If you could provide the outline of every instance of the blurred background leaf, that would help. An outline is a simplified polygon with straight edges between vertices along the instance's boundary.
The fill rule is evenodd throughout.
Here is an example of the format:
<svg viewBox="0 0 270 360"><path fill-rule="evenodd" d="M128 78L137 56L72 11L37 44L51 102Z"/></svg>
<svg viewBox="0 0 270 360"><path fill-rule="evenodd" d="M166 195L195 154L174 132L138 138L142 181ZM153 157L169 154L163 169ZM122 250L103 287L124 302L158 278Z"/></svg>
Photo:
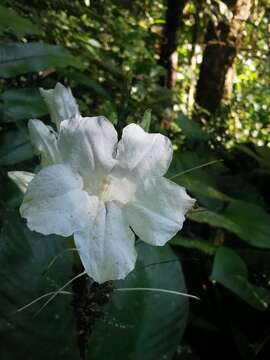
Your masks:
<svg viewBox="0 0 270 360"><path fill-rule="evenodd" d="M7 90L0 96L0 100L4 102L3 103L4 121L14 121L24 119L29 119L42 117L48 113L48 111L38 89L34 88L26 88L22 89Z"/></svg>
<svg viewBox="0 0 270 360"><path fill-rule="evenodd" d="M25 160L31 159L33 157L32 146L29 139L27 135L22 132L18 131L10 131L0 135L1 142L0 147L0 165L13 165Z"/></svg>
<svg viewBox="0 0 270 360"><path fill-rule="evenodd" d="M0 5L0 33L8 31L13 31L16 35L21 36L26 34L30 34L41 35L42 31L38 26L34 24L26 18L24 18L19 15L11 8L5 7L2 5Z"/></svg>
<svg viewBox="0 0 270 360"><path fill-rule="evenodd" d="M222 212L214 212L206 210L197 211L190 214L189 218L195 221L208 223L213 226L224 228L237 234L241 238L254 246L265 248L269 248L270 244L270 216L259 206L238 200L236 201L232 201Z"/></svg>
<svg viewBox="0 0 270 360"><path fill-rule="evenodd" d="M265 310L268 306L270 302L270 291L268 291L262 287L258 287L251 284L248 280L248 271L246 266L243 260L233 250L224 247L220 247L217 251L215 255L212 273L211 276L211 281L216 281L226 287L230 290L235 293L243 299L252 306L260 310Z"/></svg>
<svg viewBox="0 0 270 360"><path fill-rule="evenodd" d="M30 43L26 44L18 43L10 43L0 45L0 76L6 78L30 72L35 72L53 67L57 67L62 68L68 66L80 68L82 67L82 62L68 53L69 52L60 46L40 43Z"/></svg>

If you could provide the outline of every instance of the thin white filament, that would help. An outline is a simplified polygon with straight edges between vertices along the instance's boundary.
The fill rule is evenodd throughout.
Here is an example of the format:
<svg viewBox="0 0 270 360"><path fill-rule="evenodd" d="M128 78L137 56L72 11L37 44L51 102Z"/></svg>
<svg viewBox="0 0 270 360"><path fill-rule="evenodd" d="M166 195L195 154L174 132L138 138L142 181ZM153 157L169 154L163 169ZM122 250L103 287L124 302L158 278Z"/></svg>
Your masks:
<svg viewBox="0 0 270 360"><path fill-rule="evenodd" d="M200 300L197 296L188 294L186 293L181 292L172 290L161 289L157 288L116 288L115 291L145 291L160 292L170 294L187 297L192 298L198 300Z"/></svg>
<svg viewBox="0 0 270 360"><path fill-rule="evenodd" d="M212 165L216 163L222 162L224 160L220 159L219 160L215 160L205 163L201 165L196 166L192 168L178 173L169 178L171 180L178 177L179 176L180 176L193 171L207 166Z"/></svg>
<svg viewBox="0 0 270 360"><path fill-rule="evenodd" d="M78 249L76 248L67 248L69 249L65 249L60 252L60 253L53 257L53 258L50 262L47 267L44 271L44 273L48 272L48 271L54 264L58 259L60 257L67 252L71 252L75 251L78 252Z"/></svg>
<svg viewBox="0 0 270 360"><path fill-rule="evenodd" d="M41 296L35 299L29 303L20 308L15 311L20 312L26 309L42 299L51 295L55 294L55 291L54 291L52 292L51 292L44 294ZM68 295L72 295L72 293L67 291L58 291L59 294Z"/></svg>
<svg viewBox="0 0 270 360"><path fill-rule="evenodd" d="M53 300L57 295L61 293L61 291L69 285L74 281L79 278L85 275L86 273L84 270L83 272L77 275L70 280L66 283L49 298L44 304L37 312L35 315L37 315Z"/></svg>

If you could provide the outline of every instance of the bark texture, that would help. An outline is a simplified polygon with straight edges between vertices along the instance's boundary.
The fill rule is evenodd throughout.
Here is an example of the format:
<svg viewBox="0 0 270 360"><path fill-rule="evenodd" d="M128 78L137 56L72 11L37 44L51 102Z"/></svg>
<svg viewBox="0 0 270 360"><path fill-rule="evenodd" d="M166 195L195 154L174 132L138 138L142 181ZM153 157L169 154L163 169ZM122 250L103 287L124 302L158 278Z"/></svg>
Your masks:
<svg viewBox="0 0 270 360"><path fill-rule="evenodd" d="M232 86L232 67L237 54L240 50L245 24L250 14L251 0L223 0L231 11L233 15L230 21L220 21L216 26L212 21L208 25L205 41L206 45L203 56L203 60L200 69L200 74L196 91L196 103L201 107L205 109L211 113L215 113L219 108L223 99L230 95Z"/></svg>
<svg viewBox="0 0 270 360"><path fill-rule="evenodd" d="M163 66L166 70L166 76L160 80L162 84L170 89L174 87L176 82L176 73L178 61L177 48L177 37L178 31L180 27L182 15L183 10L188 0L167 0L167 7L165 23L162 42L160 52L160 57L159 64Z"/></svg>

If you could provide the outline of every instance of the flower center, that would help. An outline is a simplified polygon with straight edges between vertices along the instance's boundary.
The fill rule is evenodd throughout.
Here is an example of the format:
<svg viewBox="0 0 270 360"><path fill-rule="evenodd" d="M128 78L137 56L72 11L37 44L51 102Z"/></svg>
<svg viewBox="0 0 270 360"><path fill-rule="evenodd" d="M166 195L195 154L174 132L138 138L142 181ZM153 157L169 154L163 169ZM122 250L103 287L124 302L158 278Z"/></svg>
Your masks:
<svg viewBox="0 0 270 360"><path fill-rule="evenodd" d="M98 197L105 202L110 201L117 201L123 204L125 204L135 199L136 185L131 181L125 177L121 178L112 175L108 175L103 181L99 190L97 194Z"/></svg>

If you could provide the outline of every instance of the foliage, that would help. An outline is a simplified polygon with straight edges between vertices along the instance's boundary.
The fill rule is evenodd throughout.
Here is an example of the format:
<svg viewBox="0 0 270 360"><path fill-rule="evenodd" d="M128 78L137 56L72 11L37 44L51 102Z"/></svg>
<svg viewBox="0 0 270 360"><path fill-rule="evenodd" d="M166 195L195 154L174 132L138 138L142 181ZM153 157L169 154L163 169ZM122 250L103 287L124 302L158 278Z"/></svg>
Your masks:
<svg viewBox="0 0 270 360"><path fill-rule="evenodd" d="M27 119L41 117L48 122L47 109L37 89L52 87L58 80L71 86L83 113L88 115L101 114L106 116L121 130L126 123L138 122L147 130L162 132L172 138L175 150L173 162L167 176L187 189L197 200L197 206L190 214L182 232L170 242L182 261L188 290L201 298L197 305L191 302L191 313L184 342L195 349L197 332L210 335L206 340L210 342L214 334L225 334L226 341L234 342L238 350L232 353L244 358L259 359L249 344L260 352L267 343L266 328L256 328L242 320L249 317L263 319L269 314L270 295L269 282L270 277L269 260L270 231L269 182L270 167L269 138L269 69L267 65L269 46L268 40L269 0L254 0L252 16L247 25L243 47L235 63L235 76L232 96L224 108L207 123L202 126L190 118L194 109L194 94L204 47L203 38L208 20L228 19L229 14L221 1L189 1L184 11L182 26L178 36L178 53L177 84L173 90L162 86L160 79L164 72L158 61L166 8L161 2L155 0L70 2L9 0L0 5L0 77L0 119L1 123L0 140L0 196L1 226L0 257L2 278L0 309L3 320L0 326L1 337L5 346L0 349L1 358L9 359L24 355L33 358L77 359L75 322L70 303L70 294L60 295L37 316L32 317L42 301L15 315L16 309L49 291L55 291L72 277L72 255L62 255L48 272L44 272L51 259L68 247L63 239L51 237L50 241L27 230L17 214L22 195L6 175L9 170L35 171L37 162L28 138ZM90 354L93 359L150 359L165 356L172 359L186 326L188 304L186 299L168 294L115 291L111 304L106 305L104 320L98 322L91 339ZM178 260L169 248L156 249L139 244L140 258L136 271L124 281L114 283L115 287L149 287L185 291L185 286ZM221 319L220 309L225 309L227 319ZM170 122L170 128L161 126L166 120ZM228 331L236 335L228 339Z"/></svg>
<svg viewBox="0 0 270 360"><path fill-rule="evenodd" d="M211 280L218 282L237 294L251 305L260 310L264 310L268 306L270 298L270 292L265 289L261 287L257 287L249 283L248 278L248 273L247 268L245 264L239 256L232 250L228 248L220 247L216 253L211 276Z"/></svg>
<svg viewBox="0 0 270 360"><path fill-rule="evenodd" d="M72 277L72 267L73 259L70 253L64 252L67 248L67 242L62 238L52 236L48 239L41 235L29 231L14 210L9 210L4 215L1 236L0 258L2 267L0 273L2 278L0 312L1 316L0 335L3 342L0 350L1 358L12 359L17 356L23 356L33 359L37 357L41 359L53 358L78 359L78 353L76 346L76 329L70 299L72 294L68 288L38 314L43 299L18 312L22 308L35 299L48 293L56 291ZM185 298L177 296L172 297L167 294L155 293L132 293L116 291L111 304L105 308L106 318L98 323L91 340L91 351L88 358L95 359L107 359L109 354L113 354L111 358L118 359L141 359L142 354L148 359L154 359L161 354L172 356L178 343L179 337L184 330L187 319L188 302ZM115 288L150 287L172 290L185 291L184 281L181 269L177 263L168 264L160 268L157 263L176 259L169 247L161 248L149 247L138 244L139 260L136 270L126 280L114 282ZM52 260L59 254L58 258L52 264ZM166 277L161 276L165 271ZM103 346L106 340L107 347Z"/></svg>

